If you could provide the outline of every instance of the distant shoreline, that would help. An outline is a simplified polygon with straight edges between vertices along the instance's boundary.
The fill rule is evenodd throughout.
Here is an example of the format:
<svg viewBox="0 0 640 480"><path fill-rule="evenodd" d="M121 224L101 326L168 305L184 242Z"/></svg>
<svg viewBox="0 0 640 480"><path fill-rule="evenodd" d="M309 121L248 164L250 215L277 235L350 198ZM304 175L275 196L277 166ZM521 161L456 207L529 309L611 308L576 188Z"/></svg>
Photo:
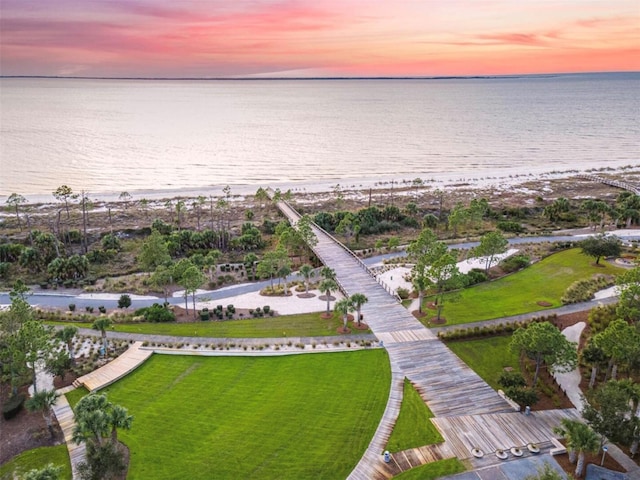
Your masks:
<svg viewBox="0 0 640 480"><path fill-rule="evenodd" d="M623 161L626 165L607 166L600 169L573 169L548 171L548 168L532 169L526 173L511 173L503 170L490 174L480 171L475 171L452 173L417 174L413 177L387 175L374 178L349 178L306 181L273 182L268 184L253 183L249 184L230 184L232 197L244 197L254 195L260 187L278 189L282 192L324 193L333 192L338 189L344 191L369 190L410 189L415 186L414 181L418 179L422 181L420 189L443 189L454 190L459 188L474 189L500 189L507 190L525 182L554 180L589 173L619 174L627 170L637 168ZM221 197L225 195L222 190L227 185L214 185L198 188L153 189L143 190L126 190L131 196L131 201L138 201L143 199L156 201L180 198ZM86 192L92 200L103 202L117 202L122 201L119 197L123 191L107 191L103 192ZM26 194L22 192L15 192L23 195L27 200L27 204L49 204L57 202L52 194ZM0 194L0 205L4 205L11 192ZM83 189L75 185L69 185L78 195ZM60 185L51 185L52 192Z"/></svg>
<svg viewBox="0 0 640 480"><path fill-rule="evenodd" d="M627 71L585 72L556 72L521 74L483 75L422 76L363 76L351 77L345 76L311 77L264 76L230 77L115 77L81 76L33 75L0 75L0 79L55 79L104 80L127 80L156 81L263 81L294 80L298 81L319 80L327 81L342 80L460 80L479 80L531 78L554 78L560 76L599 75L634 74L640 74L636 69Z"/></svg>

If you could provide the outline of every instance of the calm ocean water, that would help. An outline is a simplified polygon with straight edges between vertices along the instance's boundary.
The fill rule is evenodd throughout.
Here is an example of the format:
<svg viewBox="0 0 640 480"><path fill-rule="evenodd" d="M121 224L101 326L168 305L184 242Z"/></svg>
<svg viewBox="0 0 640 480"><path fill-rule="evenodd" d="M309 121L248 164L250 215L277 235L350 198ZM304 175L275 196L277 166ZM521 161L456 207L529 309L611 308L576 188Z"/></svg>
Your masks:
<svg viewBox="0 0 640 480"><path fill-rule="evenodd" d="M429 178L434 175L464 173L471 175L518 174L541 170L583 169L638 164L640 156L640 73L482 79L418 80L307 80L189 81L48 79L0 79L0 196L15 192L38 195L48 194L62 183L91 194L167 190L205 190L223 185L277 185L285 183L311 185L321 182L354 182L379 178Z"/></svg>

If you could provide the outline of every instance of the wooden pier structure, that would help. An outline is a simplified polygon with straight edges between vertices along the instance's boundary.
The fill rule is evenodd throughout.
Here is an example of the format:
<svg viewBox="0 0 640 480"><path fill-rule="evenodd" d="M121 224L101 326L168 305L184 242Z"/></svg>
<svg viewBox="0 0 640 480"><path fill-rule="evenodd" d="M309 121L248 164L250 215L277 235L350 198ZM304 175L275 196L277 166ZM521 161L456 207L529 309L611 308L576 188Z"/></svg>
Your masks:
<svg viewBox="0 0 640 480"><path fill-rule="evenodd" d="M559 423L561 418L577 418L576 410L559 410L546 414L535 413L530 416L514 412L513 407L452 352L428 329L400 304L395 294L379 283L375 276L357 256L329 234L316 225L311 224L318 242L311 248L322 262L335 270L338 284L344 294L364 293L369 301L361 308L364 320L388 352L392 373L392 385L386 409L374 437L362 458L348 478L354 480L387 479L398 473L397 468L403 464L410 468L415 467L415 459L434 459L430 455L411 454L412 461L384 463L382 454L398 415L402 399L402 387L405 376L410 380L436 417L433 422L445 438L445 446L438 449L438 458L457 457L470 465L489 465L496 460L494 451L516 447L526 448L527 443L541 443L545 438L549 441L553 434L551 429ZM301 216L287 201L277 201L278 207L295 227ZM474 458L474 448L481 449L485 453L484 460Z"/></svg>

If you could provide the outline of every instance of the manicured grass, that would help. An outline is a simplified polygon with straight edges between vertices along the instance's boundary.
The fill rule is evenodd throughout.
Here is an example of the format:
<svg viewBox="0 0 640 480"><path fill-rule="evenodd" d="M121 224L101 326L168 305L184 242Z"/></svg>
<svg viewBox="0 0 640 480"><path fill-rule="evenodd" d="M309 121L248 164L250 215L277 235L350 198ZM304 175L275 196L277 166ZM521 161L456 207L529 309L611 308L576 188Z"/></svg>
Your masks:
<svg viewBox="0 0 640 480"><path fill-rule="evenodd" d="M12 459L0 467L0 480L12 480L15 478L22 478L29 471L33 469L40 469L51 463L62 468L60 476L60 480L69 480L72 478L71 471L71 467L66 444L62 444L54 447L42 447L26 451Z"/></svg>
<svg viewBox="0 0 640 480"><path fill-rule="evenodd" d="M447 342L447 346L494 389L500 388L497 381L505 367L511 367L519 372L519 358L517 354L510 353L508 347L511 340L511 335L504 336Z"/></svg>
<svg viewBox="0 0 640 480"><path fill-rule="evenodd" d="M66 393L65 395L72 409L73 409L80 399L90 392L84 387L80 387Z"/></svg>
<svg viewBox="0 0 640 480"><path fill-rule="evenodd" d="M390 367L386 351L377 349L353 352L297 355L275 357L206 357L155 355L130 375L106 389L110 400L129 409L134 418L132 429L121 433L119 437L130 448L131 458L128 479L167 479L171 478L218 479L256 478L265 479L344 479L356 465L371 440L386 406L390 384Z"/></svg>
<svg viewBox="0 0 640 480"><path fill-rule="evenodd" d="M121 332L191 337L268 338L320 336L328 336L337 335L336 330L342 323L340 316L334 314L333 318L325 320L321 318L321 312L263 318L223 321L212 321L188 323L153 323L115 324L111 330ZM91 328L93 324L73 322L73 325L85 328ZM61 325L68 324L67 322L46 322L53 325ZM353 333L370 333L367 331L362 331L354 330Z"/></svg>
<svg viewBox="0 0 640 480"><path fill-rule="evenodd" d="M456 458L451 458L427 464L414 468L394 477L394 480L430 480L439 478L443 476L456 474L465 471L464 465Z"/></svg>
<svg viewBox="0 0 640 480"><path fill-rule="evenodd" d="M433 418L433 414L424 402L409 380L405 378L404 382L403 399L399 415L386 447L391 452L396 452L425 445L443 442L443 438L429 419Z"/></svg>
<svg viewBox="0 0 640 480"><path fill-rule="evenodd" d="M562 306L560 299L570 285L577 280L590 278L593 274L611 274L616 275L622 272L620 268L604 263L602 267L593 266L593 259L580 253L580 249L571 249L554 254L516 273L491 282L486 282L447 296L442 314L446 319L448 324L461 324L531 312ZM547 307L539 305L538 302L546 302L551 305ZM433 312L425 308L426 313ZM427 298L425 302L432 301Z"/></svg>

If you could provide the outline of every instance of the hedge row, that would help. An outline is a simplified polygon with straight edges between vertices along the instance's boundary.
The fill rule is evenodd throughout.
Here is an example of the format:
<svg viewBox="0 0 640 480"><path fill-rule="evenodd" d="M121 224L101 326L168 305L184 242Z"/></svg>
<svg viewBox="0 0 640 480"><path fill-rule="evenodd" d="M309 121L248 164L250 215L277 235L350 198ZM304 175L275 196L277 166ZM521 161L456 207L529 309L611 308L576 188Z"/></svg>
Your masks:
<svg viewBox="0 0 640 480"><path fill-rule="evenodd" d="M503 323L481 326L477 326L466 328L457 328L453 330L445 330L438 332L438 338L444 341L448 341L499 335L508 334L512 333L519 328L526 327L532 323L548 321L553 323L557 319L557 315L553 314L552 315L537 317L522 321L510 323Z"/></svg>

